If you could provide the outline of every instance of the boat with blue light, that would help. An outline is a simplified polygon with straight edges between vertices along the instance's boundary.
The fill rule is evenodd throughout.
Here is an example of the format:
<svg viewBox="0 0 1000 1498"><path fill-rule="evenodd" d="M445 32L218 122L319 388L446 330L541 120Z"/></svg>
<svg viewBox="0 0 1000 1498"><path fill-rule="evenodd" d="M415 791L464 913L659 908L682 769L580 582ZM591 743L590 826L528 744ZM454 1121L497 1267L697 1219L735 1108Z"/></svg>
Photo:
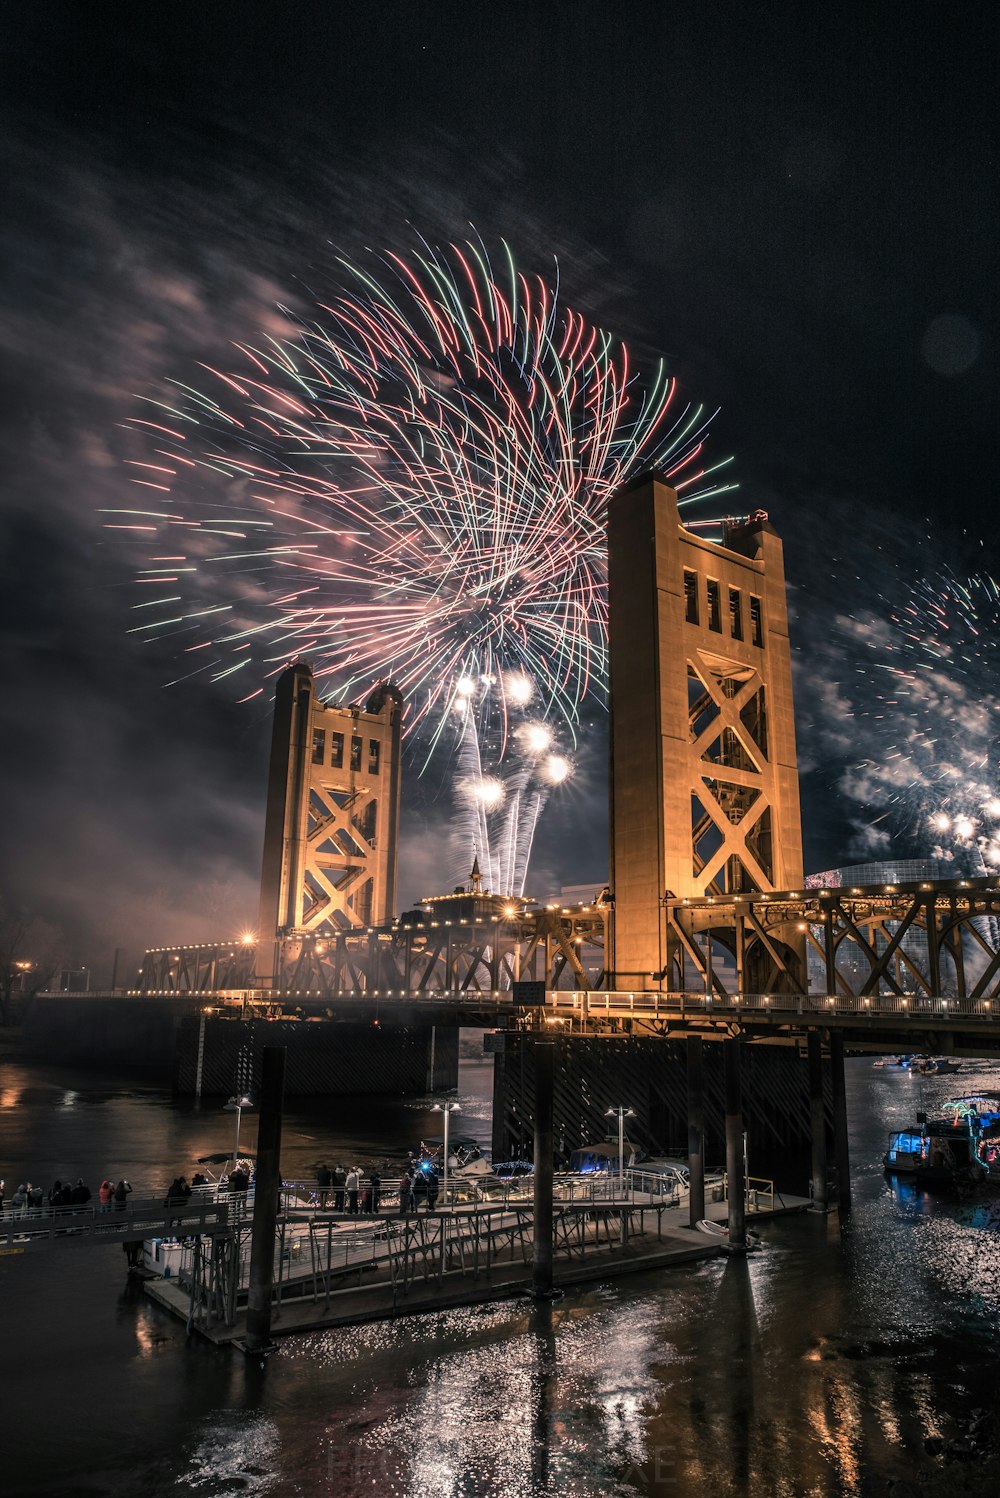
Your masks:
<svg viewBox="0 0 1000 1498"><path fill-rule="evenodd" d="M989 1168L980 1157L978 1132L970 1125L969 1119L928 1120L926 1114L918 1113L915 1123L892 1133L883 1161L886 1174L906 1176L928 1186L965 1187L980 1185L988 1178Z"/></svg>

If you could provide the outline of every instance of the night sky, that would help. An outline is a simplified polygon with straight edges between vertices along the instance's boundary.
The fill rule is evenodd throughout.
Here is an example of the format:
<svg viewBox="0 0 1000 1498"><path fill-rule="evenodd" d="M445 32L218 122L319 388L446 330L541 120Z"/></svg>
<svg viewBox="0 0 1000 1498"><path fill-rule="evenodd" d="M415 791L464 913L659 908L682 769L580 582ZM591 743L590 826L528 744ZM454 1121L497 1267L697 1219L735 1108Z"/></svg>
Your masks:
<svg viewBox="0 0 1000 1498"><path fill-rule="evenodd" d="M230 935L254 919L270 719L264 697L241 708L220 686L164 686L177 674L169 643L140 645L128 632L132 562L102 526L101 509L130 503L121 431L136 402L267 327L277 302L306 307L331 283L336 256L464 237L471 222L486 242L507 238L523 267L549 276L557 256L564 299L650 356L663 354L688 393L715 409L713 453L734 453L743 510L764 507L785 539L798 682L806 868L825 868L865 852L865 808L841 790L863 724L831 734L822 714L849 712L835 675L850 676L858 638L839 640L837 624L938 566L996 574L997 9L986 4L848 6L543 3L46 5L2 4L2 397L0 401L3 837L0 883L5 901L33 913L68 961L92 964L95 982L107 982L114 948ZM606 872L604 735L595 723L571 788L546 811L528 890L536 894ZM405 791L401 902L442 884L433 842L445 805L411 775Z"/></svg>

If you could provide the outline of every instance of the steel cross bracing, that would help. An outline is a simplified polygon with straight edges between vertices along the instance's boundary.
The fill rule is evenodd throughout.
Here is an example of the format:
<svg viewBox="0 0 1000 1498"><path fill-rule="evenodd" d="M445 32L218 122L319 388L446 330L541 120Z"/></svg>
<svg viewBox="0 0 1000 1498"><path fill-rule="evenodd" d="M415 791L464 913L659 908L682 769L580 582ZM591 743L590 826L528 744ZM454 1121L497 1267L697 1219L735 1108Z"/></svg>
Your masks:
<svg viewBox="0 0 1000 1498"><path fill-rule="evenodd" d="M473 921L432 921L410 927L399 924L321 936L302 933L281 940L276 991L279 995L331 999L403 993L418 997L453 994L509 995L513 982L543 981L548 989L570 988L588 990L601 986L604 974L605 924L603 915L590 910L543 910L531 913L528 919ZM147 951L140 978L141 993L240 993L253 989L254 947L231 943L214 946L171 947Z"/></svg>
<svg viewBox="0 0 1000 1498"><path fill-rule="evenodd" d="M370 929L320 941L302 935L283 943L280 987L265 993L245 985L247 966L238 948L171 950L148 954L142 991L182 995L209 991L187 986L212 971L225 977L228 953L233 983L219 982L215 996L261 1000L347 1018L399 1009L408 1018L440 1015L442 1022L561 1026L580 1033L741 1033L768 1039L794 1038L810 1026L845 1028L853 1044L925 1050L932 1042L981 1055L1000 1044L1000 885L986 878L892 886L872 886L663 900L669 966L628 992L603 987L604 917L580 910L539 910L518 921L444 922ZM527 979L545 983L545 1003L529 1008L514 997L513 984Z"/></svg>
<svg viewBox="0 0 1000 1498"><path fill-rule="evenodd" d="M660 978L671 991L687 992L696 989L721 997L744 993L816 994L867 999L968 1000L991 1004L1000 994L1000 885L989 877L908 884L837 888L665 900L670 965Z"/></svg>

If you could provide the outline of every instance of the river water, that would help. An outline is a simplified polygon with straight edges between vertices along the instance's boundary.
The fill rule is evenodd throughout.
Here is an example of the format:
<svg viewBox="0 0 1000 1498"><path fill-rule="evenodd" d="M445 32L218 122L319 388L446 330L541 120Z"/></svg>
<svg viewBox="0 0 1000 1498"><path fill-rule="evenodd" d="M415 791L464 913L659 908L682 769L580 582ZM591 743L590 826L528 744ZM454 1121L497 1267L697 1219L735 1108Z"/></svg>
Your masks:
<svg viewBox="0 0 1000 1498"><path fill-rule="evenodd" d="M1000 1085L1000 1067L968 1062L958 1076L919 1079L847 1063L854 1206L847 1224L806 1214L770 1224L762 1250L746 1260L714 1260L574 1291L551 1307L515 1302L284 1339L265 1365L186 1337L183 1326L147 1301L114 1248L43 1251L0 1259L0 1321L4 1371L0 1401L0 1493L78 1498L165 1494L442 1498L635 1498L639 1495L788 1498L997 1493L995 1458L958 1461L976 1409L992 1406L1000 1341L1000 1191L964 1201L893 1190L879 1164L888 1132L949 1095ZM231 1146L233 1116L150 1087L0 1061L0 1167L9 1195L19 1181L85 1176L94 1190L102 1176L128 1176L138 1193L158 1192L202 1155ZM436 1130L428 1099L290 1102L284 1122L283 1171L309 1180L319 1161L385 1165L390 1182L405 1151ZM461 1132L490 1143L491 1071L472 1061L460 1071ZM254 1147L253 1117L242 1120L244 1146Z"/></svg>

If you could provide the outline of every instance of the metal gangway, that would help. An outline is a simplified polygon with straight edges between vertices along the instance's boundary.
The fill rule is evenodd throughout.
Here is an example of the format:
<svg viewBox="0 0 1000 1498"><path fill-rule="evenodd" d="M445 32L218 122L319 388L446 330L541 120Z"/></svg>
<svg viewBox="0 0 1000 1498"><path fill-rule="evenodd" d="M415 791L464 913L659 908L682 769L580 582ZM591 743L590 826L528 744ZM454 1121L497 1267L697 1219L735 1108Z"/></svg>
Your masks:
<svg viewBox="0 0 1000 1498"><path fill-rule="evenodd" d="M5 1202L0 1213L0 1252L17 1253L28 1249L106 1246L159 1238L230 1235L249 1211L242 1193L194 1193L186 1201L167 1203L161 1196L154 1199L127 1198L125 1205L104 1207L95 1202L72 1205L16 1208Z"/></svg>

